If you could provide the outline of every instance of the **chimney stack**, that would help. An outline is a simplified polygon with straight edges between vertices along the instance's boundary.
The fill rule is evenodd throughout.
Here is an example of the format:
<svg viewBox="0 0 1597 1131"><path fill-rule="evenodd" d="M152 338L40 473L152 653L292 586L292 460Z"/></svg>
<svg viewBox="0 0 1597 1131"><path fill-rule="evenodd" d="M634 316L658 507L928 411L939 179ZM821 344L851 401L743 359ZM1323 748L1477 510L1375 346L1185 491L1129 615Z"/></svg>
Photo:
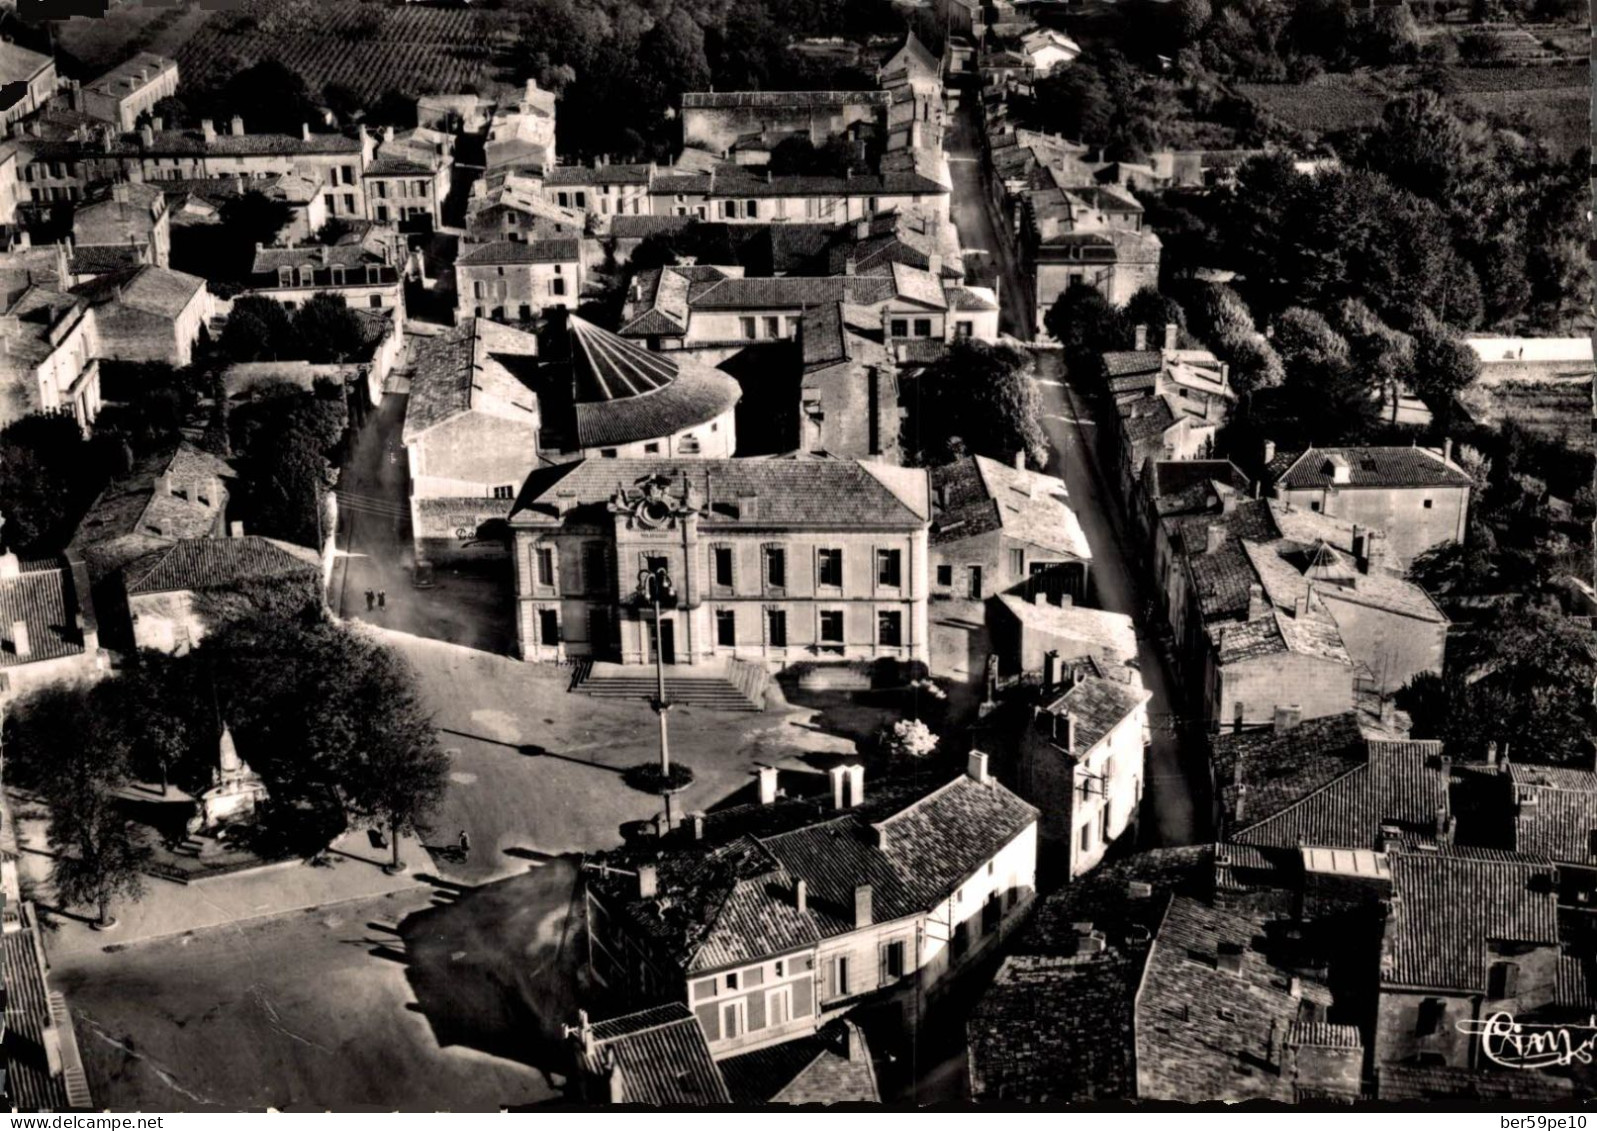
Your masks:
<svg viewBox="0 0 1597 1131"><path fill-rule="evenodd" d="M229 523L229 536L236 539L245 537L245 526L243 522L239 520L235 520Z"/></svg>
<svg viewBox="0 0 1597 1131"><path fill-rule="evenodd" d="M872 924L873 899L871 885L867 884L856 885L854 892L854 921L856 929L867 927Z"/></svg>
<svg viewBox="0 0 1597 1131"><path fill-rule="evenodd" d="M1226 530L1222 524L1209 524L1206 528L1205 552L1211 554L1217 553L1224 545Z"/></svg>
<svg viewBox="0 0 1597 1131"><path fill-rule="evenodd" d="M834 809L841 810L850 807L847 795L848 775L849 766L838 765L830 768L827 772L830 786L833 805Z"/></svg>
<svg viewBox="0 0 1597 1131"><path fill-rule="evenodd" d="M1445 437L1443 441L1442 455L1444 462L1451 463L1452 457L1453 441L1451 437Z"/></svg>
<svg viewBox="0 0 1597 1131"><path fill-rule="evenodd" d="M311 132L308 123L302 123L301 136L302 142L309 142L311 139Z"/></svg>
<svg viewBox="0 0 1597 1131"><path fill-rule="evenodd" d="M639 899L654 899L658 893L658 872L656 863L639 863L637 870Z"/></svg>
<svg viewBox="0 0 1597 1131"><path fill-rule="evenodd" d="M864 781L865 767L861 764L851 764L846 766L845 783L847 791L847 799L849 807L856 807L863 803L864 797Z"/></svg>
<svg viewBox="0 0 1597 1131"><path fill-rule="evenodd" d="M804 879L800 878L794 881L793 890L795 909L802 914L808 911L807 897L807 883Z"/></svg>
<svg viewBox="0 0 1597 1131"><path fill-rule="evenodd" d="M941 254L933 253L928 256L928 264L927 271L940 279L943 268L943 260Z"/></svg>
<svg viewBox="0 0 1597 1131"><path fill-rule="evenodd" d="M846 276L854 276L857 272L857 263L855 253L851 250L845 255L843 274Z"/></svg>
<svg viewBox="0 0 1597 1131"><path fill-rule="evenodd" d="M1263 441L1263 462L1267 466L1274 461L1276 453L1276 446L1273 440L1267 439Z"/></svg>
<svg viewBox="0 0 1597 1131"><path fill-rule="evenodd" d="M1274 729L1276 734L1283 734L1294 730L1301 722L1302 713L1300 705L1295 704L1288 706L1277 706L1274 715Z"/></svg>
<svg viewBox="0 0 1597 1131"><path fill-rule="evenodd" d="M1253 583L1249 589L1246 619L1250 621L1257 619L1265 615L1269 608L1266 602L1263 584Z"/></svg>
<svg viewBox="0 0 1597 1131"><path fill-rule="evenodd" d="M0 580L7 580L16 578L20 576L20 561L15 552L7 552L0 555Z"/></svg>
<svg viewBox="0 0 1597 1131"><path fill-rule="evenodd" d="M1023 471L1027 469L1027 451L1023 448L1015 453L1013 457L1013 466L1015 470Z"/></svg>
<svg viewBox="0 0 1597 1131"><path fill-rule="evenodd" d="M692 837L695 842L704 840L706 814L702 811L696 811L689 814L688 819Z"/></svg>
<svg viewBox="0 0 1597 1131"><path fill-rule="evenodd" d="M758 798L761 805L771 805L776 801L778 788L778 769L774 766L761 766L757 768L758 788Z"/></svg>
<svg viewBox="0 0 1597 1131"><path fill-rule="evenodd" d="M1486 764L1492 767L1496 767L1498 763L1498 758L1499 750L1497 741L1489 740L1486 746Z"/></svg>
<svg viewBox="0 0 1597 1131"><path fill-rule="evenodd" d="M154 145L154 130L148 125L144 125L139 131L141 143L146 147L150 147Z"/></svg>
<svg viewBox="0 0 1597 1131"><path fill-rule="evenodd" d="M241 116L235 115L231 117L230 126L230 131L233 136L243 136L245 132L244 123Z"/></svg>
<svg viewBox="0 0 1597 1131"><path fill-rule="evenodd" d="M1173 322L1167 322L1165 326L1164 347L1165 351L1173 351L1178 348L1179 340L1179 325Z"/></svg>
<svg viewBox="0 0 1597 1131"><path fill-rule="evenodd" d="M989 756L985 753L973 750L968 754L967 773L970 778L979 784L985 785L990 784L992 780L989 768Z"/></svg>
<svg viewBox="0 0 1597 1131"><path fill-rule="evenodd" d="M154 493L157 497L164 496L172 496L176 494L172 477L170 473L166 472L157 477L154 484Z"/></svg>
<svg viewBox="0 0 1597 1131"><path fill-rule="evenodd" d="M751 493L746 494L740 493L737 497L737 503L738 519L748 521L753 521L759 518L758 496Z"/></svg>
<svg viewBox="0 0 1597 1131"><path fill-rule="evenodd" d="M1146 351L1148 338L1148 327L1144 324L1139 324L1134 327L1134 350L1138 352Z"/></svg>
<svg viewBox="0 0 1597 1131"><path fill-rule="evenodd" d="M201 120L201 127L202 137L207 146L216 140L216 132L213 120L209 118Z"/></svg>
<svg viewBox="0 0 1597 1131"><path fill-rule="evenodd" d="M153 116L151 122L152 129L156 132L159 133L164 131L164 118L159 116Z"/></svg>
<svg viewBox="0 0 1597 1131"><path fill-rule="evenodd" d="M15 654L20 657L25 657L31 655L31 645L28 627L25 620L17 619L12 626L12 637Z"/></svg>

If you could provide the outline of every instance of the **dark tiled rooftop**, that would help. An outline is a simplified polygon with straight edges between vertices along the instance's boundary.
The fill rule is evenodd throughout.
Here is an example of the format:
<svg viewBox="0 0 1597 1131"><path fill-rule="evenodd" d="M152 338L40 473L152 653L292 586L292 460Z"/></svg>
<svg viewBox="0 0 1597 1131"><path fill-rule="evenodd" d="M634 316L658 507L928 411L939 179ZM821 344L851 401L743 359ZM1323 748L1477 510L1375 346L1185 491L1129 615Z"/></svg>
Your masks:
<svg viewBox="0 0 1597 1131"><path fill-rule="evenodd" d="M1272 727L1218 734L1212 741L1211 765L1221 804L1223 826L1235 829L1238 796L1243 795L1244 827L1276 813L1330 783L1366 761L1365 739L1354 712L1301 721L1296 727L1278 732Z"/></svg>
<svg viewBox="0 0 1597 1131"><path fill-rule="evenodd" d="M1348 467L1348 481L1343 488L1378 487L1470 486L1472 481L1461 469L1443 462L1439 453L1415 446L1332 448L1311 448L1304 452L1279 454L1265 471L1267 478L1281 488L1304 489L1327 487L1333 484L1333 464L1340 459Z"/></svg>

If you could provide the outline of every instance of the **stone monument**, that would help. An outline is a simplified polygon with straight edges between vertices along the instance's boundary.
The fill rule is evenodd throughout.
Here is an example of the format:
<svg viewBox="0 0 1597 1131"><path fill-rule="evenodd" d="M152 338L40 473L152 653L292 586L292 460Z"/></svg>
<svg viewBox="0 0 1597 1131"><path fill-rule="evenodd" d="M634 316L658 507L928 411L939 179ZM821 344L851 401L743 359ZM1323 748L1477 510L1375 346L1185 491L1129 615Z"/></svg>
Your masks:
<svg viewBox="0 0 1597 1131"><path fill-rule="evenodd" d="M259 804L268 798L268 790L262 778L240 758L229 729L224 725L219 746L219 765L212 770L212 785L197 797L197 812L188 822L189 835L213 833L222 827L253 816Z"/></svg>

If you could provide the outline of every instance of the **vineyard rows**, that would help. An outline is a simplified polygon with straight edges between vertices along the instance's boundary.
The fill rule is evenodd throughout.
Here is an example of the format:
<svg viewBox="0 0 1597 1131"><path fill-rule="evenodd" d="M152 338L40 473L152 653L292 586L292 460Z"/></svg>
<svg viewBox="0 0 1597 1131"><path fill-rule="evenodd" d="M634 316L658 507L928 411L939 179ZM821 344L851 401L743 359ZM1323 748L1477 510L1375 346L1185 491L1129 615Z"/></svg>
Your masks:
<svg viewBox="0 0 1597 1131"><path fill-rule="evenodd" d="M273 58L300 74L315 95L331 82L343 85L371 100L394 88L414 94L457 91L469 85L485 90L497 77L493 56L506 40L490 26L491 15L467 10L384 5L352 0L289 0L285 3L246 4L242 9L214 16L177 54L186 85L222 84L238 67Z"/></svg>

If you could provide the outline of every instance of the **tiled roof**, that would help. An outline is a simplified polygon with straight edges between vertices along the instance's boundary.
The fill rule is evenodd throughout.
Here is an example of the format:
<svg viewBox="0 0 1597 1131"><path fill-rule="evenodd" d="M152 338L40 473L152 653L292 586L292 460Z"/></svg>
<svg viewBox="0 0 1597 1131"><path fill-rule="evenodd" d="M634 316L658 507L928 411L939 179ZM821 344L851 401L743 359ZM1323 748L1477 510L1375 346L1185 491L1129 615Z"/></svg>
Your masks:
<svg viewBox="0 0 1597 1131"><path fill-rule="evenodd" d="M948 896L980 867L1037 820L1039 811L995 780L982 784L967 776L959 776L940 789L875 825L885 838L884 853L892 860L900 875L928 909Z"/></svg>
<svg viewBox="0 0 1597 1131"><path fill-rule="evenodd" d="M1226 828L1235 827L1238 796L1243 798L1243 812L1247 824L1257 823L1322 788L1367 760L1364 737L1355 712L1304 720L1287 731L1266 727L1238 732L1224 731L1211 739L1211 765Z"/></svg>
<svg viewBox="0 0 1597 1131"><path fill-rule="evenodd" d="M136 132L113 136L108 144L98 136L83 140L31 138L26 142L36 156L51 160L99 155L137 157L156 157L197 155L232 156L266 156L311 154L326 155L338 154L359 155L364 149L358 138L336 133L311 133L308 139L297 135L277 134L252 134L236 135L220 132L208 143L199 130L168 130L154 134L151 143L145 144Z"/></svg>
<svg viewBox="0 0 1597 1131"><path fill-rule="evenodd" d="M556 497L570 494L579 510L607 504L621 484L635 494L641 484L663 479L674 493L687 477L705 506L700 530L743 525L758 528L811 527L831 530L859 526L906 530L921 529L930 513L925 473L914 469L888 468L857 460L826 460L688 459L588 459L535 471L525 483L512 514L513 525L556 524ZM746 496L758 498L758 515L751 518L736 516L738 498Z"/></svg>
<svg viewBox="0 0 1597 1131"><path fill-rule="evenodd" d="M1240 539L1271 541L1278 535L1269 507L1261 500L1240 500L1230 512L1214 515L1183 516L1161 520L1191 569L1199 605L1207 621L1244 616L1247 608L1250 586L1256 582L1256 576L1240 545ZM1209 553L1207 535L1209 527L1216 527L1223 535L1216 550Z"/></svg>
<svg viewBox="0 0 1597 1131"><path fill-rule="evenodd" d="M1250 484L1245 474L1228 460L1171 460L1152 462L1151 469L1153 494L1156 499L1181 492L1197 484L1219 482L1241 494L1248 490Z"/></svg>
<svg viewBox="0 0 1597 1131"><path fill-rule="evenodd" d="M1282 608L1291 608L1312 589L1316 599L1335 615L1337 602L1347 602L1434 623L1446 622L1446 617L1434 600L1417 583L1378 567L1364 573L1336 549L1321 541L1309 547L1283 539L1268 545L1244 541L1242 546L1271 603Z"/></svg>
<svg viewBox="0 0 1597 1131"><path fill-rule="evenodd" d="M1415 447L1311 448L1301 453L1282 453L1273 460L1266 471L1267 478L1282 489L1309 489L1333 486L1333 465L1340 460L1348 468L1348 483L1339 485L1343 489L1366 487L1385 488L1459 486L1471 486L1471 478L1456 466L1443 461L1439 452L1416 446Z"/></svg>
<svg viewBox="0 0 1597 1131"><path fill-rule="evenodd" d="M55 61L51 56L38 53L22 47L13 42L0 42L0 83L6 84L17 83L27 83Z"/></svg>
<svg viewBox="0 0 1597 1131"><path fill-rule="evenodd" d="M580 257L580 240L563 238L522 241L499 241L471 247L456 261L461 265L503 265L545 263L576 263Z"/></svg>
<svg viewBox="0 0 1597 1131"><path fill-rule="evenodd" d="M84 634L77 621L80 598L71 569L51 562L27 562L21 564L21 572L17 577L0 580L0 668L9 668L35 662L83 654L85 650ZM16 650L12 626L19 621L27 625L29 654L19 655Z"/></svg>
<svg viewBox="0 0 1597 1131"><path fill-rule="evenodd" d="M1091 552L1062 480L1042 473L1019 469L984 456L971 456L931 470L934 497L941 496L945 502L934 511L933 544L946 545L1001 528L1011 538L1083 561L1091 559Z"/></svg>
<svg viewBox="0 0 1597 1131"><path fill-rule="evenodd" d="M50 1066L44 1029L52 1023L46 962L36 927L27 926L0 936L0 970L5 988L6 1032L1 1050L5 1056L7 1099L10 1110L38 1112L61 1112L70 1109L63 1074Z"/></svg>
<svg viewBox="0 0 1597 1131"><path fill-rule="evenodd" d="M634 878L599 872L591 882L634 927L686 973L701 972L789 952L853 930L854 888L867 883L872 886L873 921L884 922L928 910L946 898L985 862L1036 821L1037 810L995 781L983 785L963 775L893 814L870 823L856 813L828 814L822 822L759 839L748 835L709 849L693 845L658 856L656 898L639 899ZM804 911L797 909L795 881L803 878L811 893Z"/></svg>
<svg viewBox="0 0 1597 1131"><path fill-rule="evenodd" d="M1007 958L966 1024L972 1097L980 1103L1038 1104L1127 1100L1135 1098L1133 1000L1142 963L1119 953L1061 957L1022 954Z"/></svg>
<svg viewBox="0 0 1597 1131"><path fill-rule="evenodd" d="M135 268L144 261L145 249L139 246L99 245L77 248L70 261L70 270L73 275L98 275Z"/></svg>
<svg viewBox="0 0 1597 1131"><path fill-rule="evenodd" d="M1589 864L1597 861L1597 853L1593 853L1593 833L1597 831L1597 773L1588 770L1510 763L1507 770L1514 808L1514 849L1564 863Z"/></svg>
<svg viewBox="0 0 1597 1131"><path fill-rule="evenodd" d="M810 912L823 939L854 931L855 888L868 883L872 889L872 917L875 922L889 922L924 910L915 892L895 870L892 859L878 847L873 829L851 815L762 839L761 843L780 861L790 875L807 881Z"/></svg>
<svg viewBox="0 0 1597 1131"><path fill-rule="evenodd" d="M1071 715L1075 717L1076 758L1083 756L1140 707L1146 704L1152 696L1148 691L1113 680L1088 675L1048 705L1045 710L1057 716Z"/></svg>
<svg viewBox="0 0 1597 1131"><path fill-rule="evenodd" d="M1386 985L1482 994L1487 991L1488 970L1492 960L1489 943L1556 944L1558 940L1555 870L1549 863L1482 860L1444 854L1403 852L1390 856L1395 900L1387 923L1382 955L1382 981Z"/></svg>
<svg viewBox="0 0 1597 1131"><path fill-rule="evenodd" d="M680 362L670 355L650 351L573 315L567 319L571 339L577 438L582 448L624 444L671 436L698 425L706 424L731 410L741 398L741 388L735 379L721 371L686 357Z"/></svg>
<svg viewBox="0 0 1597 1131"><path fill-rule="evenodd" d="M207 537L183 539L126 567L125 579L128 596L178 591L227 589L246 582L320 578L320 567L316 551L258 536L226 538Z"/></svg>
<svg viewBox="0 0 1597 1131"><path fill-rule="evenodd" d="M885 302L897 296L895 282L891 277L871 276L808 277L784 276L772 278L726 278L694 285L690 291L688 301L691 306L704 309L769 309L802 308L840 302L868 305Z"/></svg>
<svg viewBox="0 0 1597 1131"><path fill-rule="evenodd" d="M886 107L890 98L886 92L873 90L844 90L840 91L763 91L689 92L682 95L682 109L720 109L741 108L802 110L850 105L863 105Z"/></svg>
<svg viewBox="0 0 1597 1131"><path fill-rule="evenodd" d="M593 1054L584 1056L584 1068L594 1077L602 1077L611 1062L619 1072L623 1088L620 1103L656 1106L725 1104L732 1102L721 1072L714 1061L697 1018L682 1003L672 1003L591 1026L596 1048Z"/></svg>
<svg viewBox="0 0 1597 1131"><path fill-rule="evenodd" d="M429 429L464 412L476 410L534 425L539 421L537 396L518 374L538 355L536 337L485 319L473 318L445 333L419 342L415 351L403 436L408 444Z"/></svg>
<svg viewBox="0 0 1597 1131"><path fill-rule="evenodd" d="M1295 654L1352 667L1353 663L1335 621L1317 601L1300 614L1291 614L1272 608L1262 615L1241 623L1221 625L1216 631L1218 661L1223 667L1276 655Z"/></svg>
<svg viewBox="0 0 1597 1131"><path fill-rule="evenodd" d="M1306 845L1366 848L1379 846L1382 825L1390 825L1422 838L1436 838L1438 813L1447 814L1449 802L1449 775L1439 742L1369 740L1367 744L1368 761L1353 768L1301 799L1238 830L1232 839L1249 844L1287 846Z"/></svg>
<svg viewBox="0 0 1597 1131"><path fill-rule="evenodd" d="M124 270L108 272L73 288L73 293L80 295L96 306L112 303L171 319L179 317L206 285L204 278L147 264Z"/></svg>
<svg viewBox="0 0 1597 1131"><path fill-rule="evenodd" d="M1196 1099L1293 1101L1295 1097L1291 1077L1271 1066L1271 1044L1299 1021L1310 985L1300 980L1300 994L1291 993L1291 971L1278 967L1264 949L1268 917L1209 907L1183 896L1172 901L1149 952L1137 1003L1136 1036L1138 1098L1189 1103Z"/></svg>
<svg viewBox="0 0 1597 1131"><path fill-rule="evenodd" d="M853 1022L839 1019L824 1026L814 1034L723 1059L717 1065L725 1079L733 1103L744 1106L772 1103L798 1104L817 1103L878 1103L881 1098L864 1035Z"/></svg>
<svg viewBox="0 0 1597 1131"><path fill-rule="evenodd" d="M1122 403L1120 409L1121 428L1127 444L1136 449L1146 449L1162 443L1165 433L1177 424L1178 418L1164 396L1149 394L1133 401Z"/></svg>
<svg viewBox="0 0 1597 1131"><path fill-rule="evenodd" d="M595 166L581 166L559 165L545 171L544 182L550 186L600 184L649 184L654 167L647 164L610 164Z"/></svg>
<svg viewBox="0 0 1597 1131"><path fill-rule="evenodd" d="M183 441L169 454L142 459L129 475L107 485L78 526L72 545L82 550L96 578L168 540L214 534L222 513L225 494L210 495L214 482L233 478L237 475L225 461ZM127 549L118 542L128 535L157 541ZM162 474L169 475L174 493L169 495L157 492L157 481Z"/></svg>
<svg viewBox="0 0 1597 1131"><path fill-rule="evenodd" d="M178 67L174 60L146 51L141 51L83 86L84 90L116 99L121 99L148 85L147 81L142 83L136 82L141 72L149 72L150 79L159 73Z"/></svg>
<svg viewBox="0 0 1597 1131"><path fill-rule="evenodd" d="M1453 1067L1388 1064L1376 1067L1377 1099L1390 1103L1414 1103L1444 1101L1473 1101L1484 1104L1567 1103L1576 1098L1576 1086L1570 1079L1543 1072L1507 1070L1474 1070Z"/></svg>
<svg viewBox="0 0 1597 1131"><path fill-rule="evenodd" d="M1046 633L1052 637L1076 640L1107 655L1122 659L1136 658L1137 653L1137 631L1132 618L1124 614L1072 604L1062 605L1031 601L1009 594L1001 594L999 599L1004 607L1024 625Z"/></svg>

